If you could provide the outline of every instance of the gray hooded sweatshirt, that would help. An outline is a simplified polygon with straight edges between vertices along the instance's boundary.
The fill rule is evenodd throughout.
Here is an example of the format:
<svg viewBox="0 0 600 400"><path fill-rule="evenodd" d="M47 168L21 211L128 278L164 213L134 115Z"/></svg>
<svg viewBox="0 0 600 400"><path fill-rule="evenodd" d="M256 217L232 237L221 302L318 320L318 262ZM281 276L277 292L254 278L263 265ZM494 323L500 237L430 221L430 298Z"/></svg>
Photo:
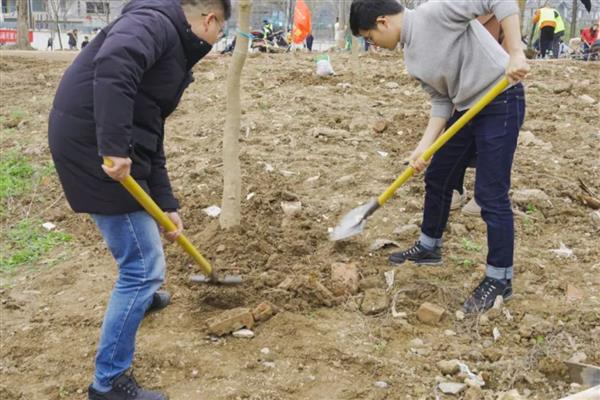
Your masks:
<svg viewBox="0 0 600 400"><path fill-rule="evenodd" d="M499 21L511 15L520 13L516 0L431 0L413 10L405 10L401 35L405 63L408 73L420 81L423 87L431 96L431 116L449 119L455 106L459 112L468 109L498 82L502 79L510 57L492 36L475 18L484 15L493 13Z"/></svg>

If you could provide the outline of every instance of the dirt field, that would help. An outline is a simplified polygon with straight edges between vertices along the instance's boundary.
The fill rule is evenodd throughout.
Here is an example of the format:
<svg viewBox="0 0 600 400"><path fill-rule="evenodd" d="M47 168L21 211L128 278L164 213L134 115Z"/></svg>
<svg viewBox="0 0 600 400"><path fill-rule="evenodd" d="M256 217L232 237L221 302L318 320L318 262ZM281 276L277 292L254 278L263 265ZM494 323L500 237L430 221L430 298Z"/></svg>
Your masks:
<svg viewBox="0 0 600 400"><path fill-rule="evenodd" d="M403 169L402 163L418 141L428 117L428 98L406 74L398 54L384 53L361 57L358 74L353 75L347 55L331 54L337 77L317 78L312 58L306 54L260 55L248 58L243 79L245 112L242 119L243 224L237 231L225 232L201 209L220 204L222 180L221 141L225 115L225 80L230 57L210 57L195 68L195 79L167 126L167 151L171 180L183 207L181 211L188 236L221 271L242 273L246 282L238 288L208 287L188 282L189 275L199 271L176 246L167 246L168 276L166 287L175 295L172 306L146 319L139 333L135 369L139 382L167 392L174 400L195 399L347 399L497 399L500 393L515 388L526 399L551 400L582 389L571 384L562 361L584 351L589 364L600 365L600 223L580 200L580 178L596 195L600 193L600 63L535 62L527 83L528 109L514 166L513 185L517 233L515 295L499 316L457 318L463 299L483 276L486 250L485 224L479 219L452 213L444 249L443 267L388 266L387 254L395 248L369 250L375 239L386 238L408 247L416 238L414 224L420 224L423 196L422 176L401 188L393 200L371 218L363 235L338 244L328 241L328 231L345 212L379 194ZM117 270L90 218L71 213L54 174L29 193L12 199L0 221L6 229L30 212L74 237L70 243L56 247L39 262L0 274L1 328L0 399L85 399L93 370L93 358L106 302ZM24 57L2 52L0 67L4 122L18 109L27 115L16 127L2 126L1 152L16 149L34 164L49 162L45 124L55 89L70 60L65 55ZM208 338L205 320L233 307L255 305L267 300L279 307L279 314L255 327L254 339ZM330 266L337 262L354 262L360 267L361 291L352 297L329 299L320 293L316 281L331 289ZM438 381L462 382L463 376L443 376L435 363L458 358L486 381L482 389L469 389L458 396L445 395L435 388ZM381 288L406 317L393 317L390 305L376 315L365 315L359 308L367 288ZM426 300L447 309L440 325L421 324L415 310ZM280 202L296 198L302 202L302 211L294 217L285 217ZM277 287L288 276L299 284L288 290ZM395 282L388 287L382 273L395 270ZM562 243L574 252L570 257L555 254ZM467 173L466 187L472 196L473 172ZM372 128L382 120L388 127L381 133ZM542 190L533 195L524 189ZM494 327L501 335L494 340Z"/></svg>

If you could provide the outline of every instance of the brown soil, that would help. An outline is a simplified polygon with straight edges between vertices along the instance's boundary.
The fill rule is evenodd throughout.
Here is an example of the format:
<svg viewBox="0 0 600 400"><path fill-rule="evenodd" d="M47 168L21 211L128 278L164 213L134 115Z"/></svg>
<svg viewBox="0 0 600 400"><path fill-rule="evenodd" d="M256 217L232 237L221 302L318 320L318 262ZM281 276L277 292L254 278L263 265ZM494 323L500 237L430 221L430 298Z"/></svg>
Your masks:
<svg viewBox="0 0 600 400"><path fill-rule="evenodd" d="M504 314L484 325L472 316L460 321L454 317L466 295L481 280L485 258L485 226L481 220L452 213L452 232L446 236L444 267L398 267L390 296L397 294L397 309L408 313L406 320L394 318L389 310L374 316L365 316L358 310L363 293L328 304L307 283L302 290L288 291L276 287L287 277L330 285L330 266L336 262L357 262L364 286L385 286L382 273L391 269L386 260L390 248L370 252L369 246L376 238L389 238L409 246L415 237L396 237L394 228L421 221L423 178L412 179L387 206L371 217L364 234L337 245L327 240L328 231L343 213L379 194L403 168L401 161L410 154L427 122L428 98L404 71L399 55L385 53L362 56L359 74L353 76L347 55L331 55L337 77L317 78L311 56L301 54L250 56L245 67L242 124L243 222L239 230L221 231L216 220L201 212L204 207L221 204L221 139L225 116L225 80L230 57L211 57L195 68L196 79L167 125L167 150L171 180L183 207L181 212L189 237L220 271L243 274L246 283L236 288L201 286L189 282L188 276L199 271L176 246L167 246L168 276L166 286L174 295L172 306L146 319L139 333L135 369L140 382L168 392L171 399L434 399L439 360L460 359L487 380L480 398L495 399L498 392L516 388L530 399L554 399L572 390L560 362L579 350L586 353L588 363L600 365L600 229L578 198L580 177L593 191L600 194L600 105L588 105L578 97L584 94L600 99L600 63L532 62L533 72L528 82L528 110L524 129L553 147L521 143L516 155L512 189L542 189L550 199L516 206L529 215L516 218L517 234L515 296L506 306L512 318ZM30 213L75 236L74 241L53 251L40 262L0 276L1 328L0 399L83 399L93 371L93 358L106 302L117 270L90 218L70 212L56 177L52 176L31 193L11 201L1 223L6 226ZM45 125L55 89L69 61L62 57L18 57L4 52L0 62L3 98L2 115L8 123L13 110L26 111L27 117L1 138L1 151L16 147L35 163L49 162ZM281 309L275 317L255 327L255 339L208 338L204 321L227 308L256 305L266 299ZM414 313L424 300L445 307L447 312L439 327L421 324ZM279 203L296 197L303 203L300 215L286 219ZM583 290L583 299L568 302L565 294L569 283ZM574 250L574 258L560 258L550 251L562 243ZM500 329L501 338L494 343L492 328ZM399 89L387 89L385 82L398 82ZM470 171L466 180L471 195L473 176ZM389 383L386 389L375 387L376 380ZM553 93L567 82L573 85L560 93ZM415 337L425 344L415 346Z"/></svg>

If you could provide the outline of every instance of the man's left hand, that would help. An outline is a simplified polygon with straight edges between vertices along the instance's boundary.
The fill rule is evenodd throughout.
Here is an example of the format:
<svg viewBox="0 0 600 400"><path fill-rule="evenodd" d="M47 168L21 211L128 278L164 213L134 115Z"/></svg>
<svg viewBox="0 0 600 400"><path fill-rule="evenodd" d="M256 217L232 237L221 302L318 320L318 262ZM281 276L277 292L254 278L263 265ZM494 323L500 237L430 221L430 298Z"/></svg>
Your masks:
<svg viewBox="0 0 600 400"><path fill-rule="evenodd" d="M506 74L512 84L523 80L530 71L530 67L524 54L522 50L520 50L510 55L509 63L506 70Z"/></svg>
<svg viewBox="0 0 600 400"><path fill-rule="evenodd" d="M175 231L165 232L161 226L161 231L165 237L168 241L173 242L180 236L183 230L183 224L181 219L177 212L167 212L166 214L170 220L174 223L177 228Z"/></svg>

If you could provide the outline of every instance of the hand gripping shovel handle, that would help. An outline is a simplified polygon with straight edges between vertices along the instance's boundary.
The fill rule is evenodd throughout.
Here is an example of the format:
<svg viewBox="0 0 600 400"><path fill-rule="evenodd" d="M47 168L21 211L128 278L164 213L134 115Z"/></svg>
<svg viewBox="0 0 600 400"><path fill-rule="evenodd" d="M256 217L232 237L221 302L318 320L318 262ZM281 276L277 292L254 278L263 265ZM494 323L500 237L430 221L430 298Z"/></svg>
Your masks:
<svg viewBox="0 0 600 400"><path fill-rule="evenodd" d="M475 116L486 106L498 96L509 84L509 79L505 77L498 83L473 106L466 112L441 135L436 140L421 156L424 161L428 161L434 154ZM377 200L378 205L381 206L387 202L393 195L399 187L403 185L415 172L414 167L410 166L386 189L386 191L379 196Z"/></svg>
<svg viewBox="0 0 600 400"><path fill-rule="evenodd" d="M176 226L136 181L129 175L126 179L120 182L123 186L137 201L167 232L178 230ZM212 276L213 272L212 266L183 234L177 237L176 241L197 263L202 269L206 276ZM104 164L108 166L112 166L112 162L109 158L104 158Z"/></svg>

